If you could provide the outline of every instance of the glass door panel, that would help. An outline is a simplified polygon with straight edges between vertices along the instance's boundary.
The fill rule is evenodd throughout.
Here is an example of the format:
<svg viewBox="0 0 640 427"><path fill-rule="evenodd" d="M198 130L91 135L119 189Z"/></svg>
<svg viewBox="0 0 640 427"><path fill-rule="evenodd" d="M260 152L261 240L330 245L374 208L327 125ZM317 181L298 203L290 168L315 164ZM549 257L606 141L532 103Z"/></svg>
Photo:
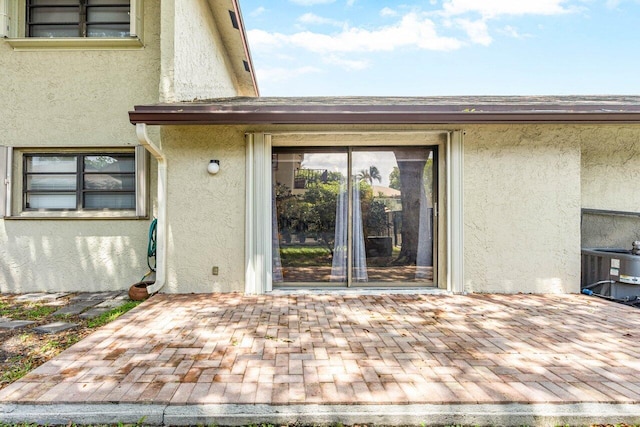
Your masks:
<svg viewBox="0 0 640 427"><path fill-rule="evenodd" d="M436 150L431 147L402 147L368 148L353 147L328 149L300 148L273 148L273 200L273 286L301 286L305 285L340 286L434 286L434 246L435 226L433 204L436 172L434 167Z"/></svg>
<svg viewBox="0 0 640 427"><path fill-rule="evenodd" d="M352 276L354 284L365 282L371 285L377 284L422 285L433 284L434 213L433 209L434 167L434 154L432 149L425 147L396 147L377 150L371 148L364 151L353 149L351 172L353 190L353 271Z"/></svg>
<svg viewBox="0 0 640 427"><path fill-rule="evenodd" d="M346 207L347 198L339 196L345 191L348 166L348 154L347 150L337 151L294 149L274 149L272 161L273 202L273 286L284 285L323 284L329 286L346 286L347 278L345 274L346 266L340 263L345 254L342 235L346 233L346 218L342 214Z"/></svg>

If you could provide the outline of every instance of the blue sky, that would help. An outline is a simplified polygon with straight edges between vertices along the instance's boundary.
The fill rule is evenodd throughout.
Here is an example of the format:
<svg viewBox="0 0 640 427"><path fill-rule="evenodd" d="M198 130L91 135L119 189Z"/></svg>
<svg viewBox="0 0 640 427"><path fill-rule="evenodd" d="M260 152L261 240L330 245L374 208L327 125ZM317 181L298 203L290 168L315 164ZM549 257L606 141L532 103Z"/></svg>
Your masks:
<svg viewBox="0 0 640 427"><path fill-rule="evenodd" d="M498 95L529 95L640 94L640 0L426 0L422 1L330 0L239 0L262 96L334 96L367 95L390 96Z"/></svg>

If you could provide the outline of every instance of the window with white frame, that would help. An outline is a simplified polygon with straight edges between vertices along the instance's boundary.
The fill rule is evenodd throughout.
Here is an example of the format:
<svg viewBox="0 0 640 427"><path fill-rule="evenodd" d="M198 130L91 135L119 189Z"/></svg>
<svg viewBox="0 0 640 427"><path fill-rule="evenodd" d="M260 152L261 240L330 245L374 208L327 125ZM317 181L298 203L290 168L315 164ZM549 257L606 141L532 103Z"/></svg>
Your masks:
<svg viewBox="0 0 640 427"><path fill-rule="evenodd" d="M0 0L0 37L5 36L15 43L21 39L103 39L121 40L128 39L141 39L142 33L142 0Z"/></svg>
<svg viewBox="0 0 640 427"><path fill-rule="evenodd" d="M0 146L0 178L4 177L5 186L0 186L0 217L11 218L106 218L114 217L129 218L146 218L148 214L148 154L142 145L129 149L117 148L99 151L94 149L79 151L65 149L47 150L25 149Z"/></svg>

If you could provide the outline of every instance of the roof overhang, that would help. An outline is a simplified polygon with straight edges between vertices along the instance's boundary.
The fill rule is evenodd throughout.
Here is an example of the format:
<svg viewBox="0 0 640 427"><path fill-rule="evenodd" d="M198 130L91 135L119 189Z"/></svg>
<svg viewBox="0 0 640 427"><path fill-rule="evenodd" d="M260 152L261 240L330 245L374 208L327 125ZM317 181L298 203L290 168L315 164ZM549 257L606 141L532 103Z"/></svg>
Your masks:
<svg viewBox="0 0 640 427"><path fill-rule="evenodd" d="M229 58L231 68L237 81L237 86L238 94L245 96L259 96L259 91L249 47L245 28L238 0L208 0L209 6L212 12L213 18L222 40L222 46L226 51Z"/></svg>
<svg viewBox="0 0 640 427"><path fill-rule="evenodd" d="M145 105L137 106L129 113L131 123L145 123L151 125L223 125L348 124L386 124L390 125L429 124L474 124L539 123L543 124L564 123L640 123L640 97L477 97L383 98L368 97L362 98L311 98L231 98L199 102Z"/></svg>

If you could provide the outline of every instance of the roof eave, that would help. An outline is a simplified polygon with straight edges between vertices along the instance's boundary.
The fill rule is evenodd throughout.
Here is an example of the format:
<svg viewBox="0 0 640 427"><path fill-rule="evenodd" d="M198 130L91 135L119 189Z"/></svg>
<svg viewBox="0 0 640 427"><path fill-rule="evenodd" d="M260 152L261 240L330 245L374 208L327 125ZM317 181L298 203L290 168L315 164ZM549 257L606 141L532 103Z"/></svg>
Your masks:
<svg viewBox="0 0 640 427"><path fill-rule="evenodd" d="M373 124L403 125L422 124L614 124L640 124L640 112L440 112L398 111L360 112L346 111L281 111L258 111L254 110L238 111L192 111L181 109L149 109L137 108L129 113L131 124L144 123L150 125L264 125L306 124L310 125Z"/></svg>

